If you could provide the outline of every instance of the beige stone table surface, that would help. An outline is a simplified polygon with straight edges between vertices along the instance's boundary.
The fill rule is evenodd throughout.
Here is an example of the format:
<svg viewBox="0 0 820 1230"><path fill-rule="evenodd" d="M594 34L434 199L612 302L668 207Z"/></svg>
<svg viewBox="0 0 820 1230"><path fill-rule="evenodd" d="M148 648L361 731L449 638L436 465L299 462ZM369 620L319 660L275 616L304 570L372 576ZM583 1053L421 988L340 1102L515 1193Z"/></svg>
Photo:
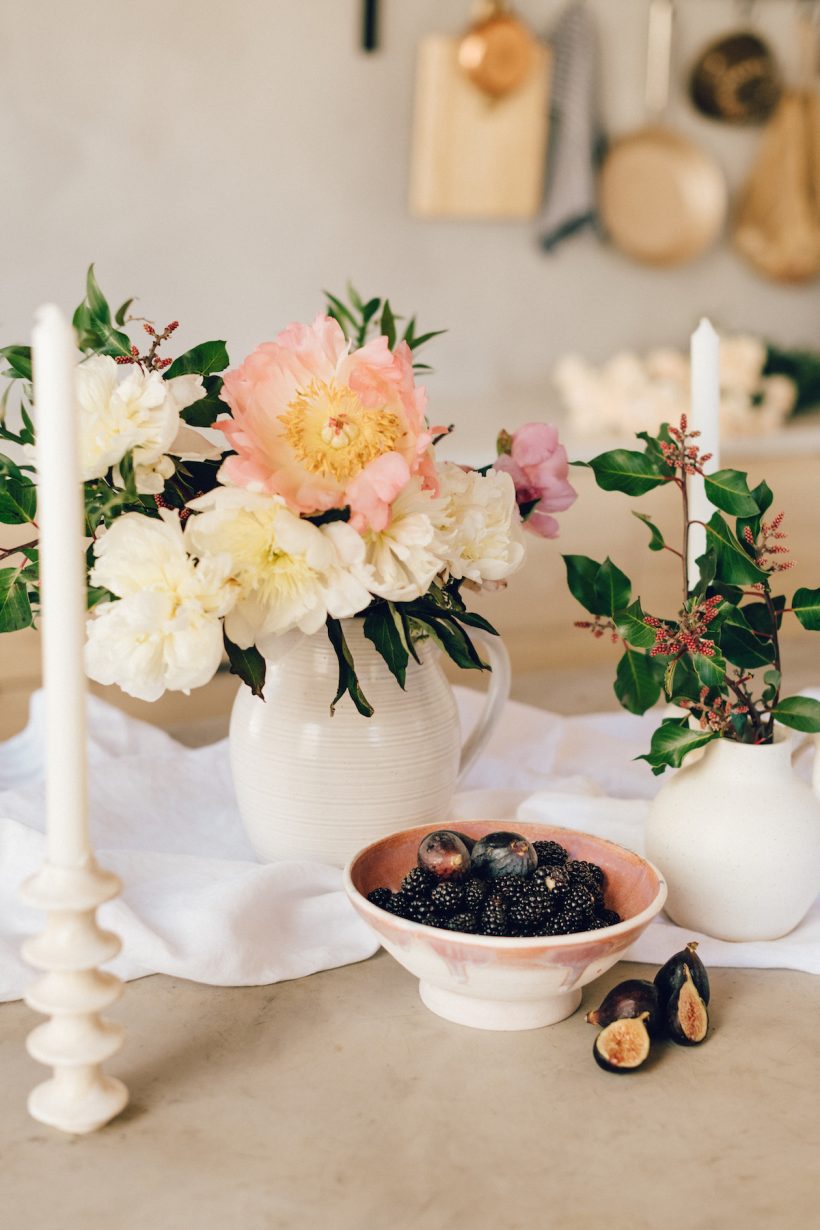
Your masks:
<svg viewBox="0 0 820 1230"><path fill-rule="evenodd" d="M623 976L653 976L649 967L621 964L586 990L581 1011L555 1026L525 1033L484 1033L443 1021L421 1005L415 980L383 953L364 963L269 987L216 989L155 975L129 984L112 1014L127 1024L127 1045L108 1066L130 1086L131 1104L121 1117L95 1136L66 1138L27 1117L24 1098L44 1072L24 1052L24 1038L38 1018L20 1003L0 1005L0 1230L436 1230L795 1230L820 1226L820 978L795 972L713 969L713 1032L700 1048L659 1044L646 1067L632 1075L604 1074L592 1060L593 1029L583 1015ZM601 670L518 678L518 698L567 711L605 707L612 700ZM225 717L175 732L198 744L224 733Z"/></svg>
<svg viewBox="0 0 820 1230"><path fill-rule="evenodd" d="M818 1054L820 978L781 971L713 970L713 1033L699 1049L660 1044L644 1069L630 1076L603 1073L590 1053L595 1030L582 1017L606 988L624 976L652 975L647 966L621 965L586 990L583 1009L557 1026L521 1033L487 1033L444 1022L422 1006L412 977L383 953L363 963L278 985L240 989L212 988L158 976L131 983L114 1014L128 1024L127 1046L109 1066L129 1084L132 1103L121 1117L95 1136L66 1138L27 1118L24 1097L43 1071L25 1056L22 1043L34 1017L21 1003L0 1006L0 1225L6 1230L200 1230L301 1228L339 1230L719 1230L775 1230L818 1226Z"/></svg>

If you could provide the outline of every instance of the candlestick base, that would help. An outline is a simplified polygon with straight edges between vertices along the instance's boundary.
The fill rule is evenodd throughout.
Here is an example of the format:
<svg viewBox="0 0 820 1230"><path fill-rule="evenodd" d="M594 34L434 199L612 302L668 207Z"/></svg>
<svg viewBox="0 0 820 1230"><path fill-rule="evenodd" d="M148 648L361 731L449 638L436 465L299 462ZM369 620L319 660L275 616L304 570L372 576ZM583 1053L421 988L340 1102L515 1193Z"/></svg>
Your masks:
<svg viewBox="0 0 820 1230"><path fill-rule="evenodd" d="M91 857L82 867L68 868L47 864L21 887L23 901L47 912L46 930L23 945L23 955L30 964L45 973L26 993L25 1002L34 1010L52 1018L31 1032L26 1047L34 1059L54 1069L54 1075L31 1091L28 1101L29 1114L40 1122L75 1135L97 1130L119 1113L128 1102L128 1091L121 1081L104 1074L100 1065L122 1047L124 1027L104 1020L98 1014L120 996L122 981L109 972L96 969L99 964L113 958L120 950L120 940L113 934L99 928L96 921L96 908L119 893L121 885L117 877L98 868Z"/></svg>

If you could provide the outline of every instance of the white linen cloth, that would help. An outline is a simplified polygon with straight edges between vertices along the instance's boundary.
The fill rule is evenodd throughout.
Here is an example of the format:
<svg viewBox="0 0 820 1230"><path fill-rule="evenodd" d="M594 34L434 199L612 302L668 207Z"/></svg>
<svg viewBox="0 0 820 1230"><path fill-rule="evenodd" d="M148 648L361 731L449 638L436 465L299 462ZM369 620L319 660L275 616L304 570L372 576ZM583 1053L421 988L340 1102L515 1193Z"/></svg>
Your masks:
<svg viewBox="0 0 820 1230"><path fill-rule="evenodd" d="M191 750L166 734L90 696L88 713L92 840L99 862L124 880L123 896L101 907L99 920L123 939L123 952L110 967L125 980L156 971L216 985L254 985L288 979L363 959L375 952L378 943L344 898L338 869L302 862L258 864L244 834L233 797L226 742ZM567 718L511 702L486 750L462 785L479 793L457 799L457 809L493 802L486 790L515 790L519 819L541 819L605 836L640 852L646 801L661 784L635 756L646 749L657 714L638 718L622 713ZM0 746L0 1001L18 998L35 976L19 955L23 939L42 930L43 915L19 902L19 883L41 866L44 856L43 696L33 696L28 728ZM820 973L820 902L790 936L771 943L728 944L683 931L661 916L630 950L629 957L659 964L691 938L698 938L706 965L781 967ZM456 689L464 728L471 726L482 703L479 693Z"/></svg>

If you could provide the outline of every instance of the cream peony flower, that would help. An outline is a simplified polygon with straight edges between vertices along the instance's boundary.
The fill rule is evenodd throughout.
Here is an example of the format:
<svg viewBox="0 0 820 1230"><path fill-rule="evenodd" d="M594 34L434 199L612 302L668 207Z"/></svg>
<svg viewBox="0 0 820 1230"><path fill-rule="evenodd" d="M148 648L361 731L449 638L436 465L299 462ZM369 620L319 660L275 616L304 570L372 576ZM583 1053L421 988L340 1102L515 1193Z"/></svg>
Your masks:
<svg viewBox="0 0 820 1230"><path fill-rule="evenodd" d="M438 526L447 571L458 580L464 578L479 584L500 581L511 574L521 565L524 555L523 533L516 503L514 482L505 472L491 471L483 475L475 471L465 471L453 463L444 463L437 467L441 494L444 500L444 514Z"/></svg>
<svg viewBox="0 0 820 1230"><path fill-rule="evenodd" d="M320 630L328 615L338 619L354 615L370 603L370 595L361 577L364 565L364 544L354 529L341 521L318 527L291 512L281 497L239 488L219 487L190 503L198 515L190 520L186 533L196 556L226 555L231 561L231 573L240 590L236 604L226 618L226 631L231 640L244 649L255 643L263 654L271 640L295 628L308 635Z"/></svg>
<svg viewBox="0 0 820 1230"><path fill-rule="evenodd" d="M187 691L208 682L217 669L222 653L221 617L230 609L236 594L229 576L229 559L212 557L196 564L186 551L187 542L176 514L164 509L159 520L136 512L123 515L95 543L96 562L90 575L91 583L109 589L120 600L97 607L89 623L86 656L86 673L100 684L115 683L132 696L153 702L167 689Z"/></svg>
<svg viewBox="0 0 820 1230"><path fill-rule="evenodd" d="M102 477L113 467L115 482L122 484L118 465L127 452L133 450L137 491L152 494L162 492L165 481L174 473L174 463L170 456L181 428L180 411L204 396L204 383L199 375L185 375L166 380L156 371L147 372L135 364L127 367L125 377L121 378L123 369L109 356L93 356L78 365L76 375L77 396L80 412L80 444L83 481Z"/></svg>
<svg viewBox="0 0 820 1230"><path fill-rule="evenodd" d="M445 502L423 489L421 479L415 478L409 482L391 506L389 523L382 532L368 531L363 534L366 556L366 580L369 590L375 595L394 602L411 601L427 592L432 581L443 568L443 545L439 540L434 519L443 523L445 516Z"/></svg>

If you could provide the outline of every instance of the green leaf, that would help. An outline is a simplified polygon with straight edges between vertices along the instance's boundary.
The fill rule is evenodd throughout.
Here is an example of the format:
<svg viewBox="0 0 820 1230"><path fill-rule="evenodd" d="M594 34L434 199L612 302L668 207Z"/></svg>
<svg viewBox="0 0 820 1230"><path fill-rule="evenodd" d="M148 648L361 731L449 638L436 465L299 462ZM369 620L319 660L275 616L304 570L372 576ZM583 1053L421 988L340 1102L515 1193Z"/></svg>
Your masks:
<svg viewBox="0 0 820 1230"><path fill-rule="evenodd" d="M735 517L753 517L759 514L759 508L748 487L748 478L747 473L731 469L724 469L705 476L705 487L707 498L717 508Z"/></svg>
<svg viewBox="0 0 820 1230"><path fill-rule="evenodd" d="M480 656L469 636L455 621L455 616L447 616L443 614L436 616L426 613L420 617L414 613L412 617L419 621L431 638L454 663L462 669L490 670L489 666Z"/></svg>
<svg viewBox="0 0 820 1230"><path fill-rule="evenodd" d="M605 613L604 607L599 603L596 593L596 580L602 565L588 557L577 555L562 555L566 567L568 588L579 603L590 613L596 615Z"/></svg>
<svg viewBox="0 0 820 1230"><path fill-rule="evenodd" d="M392 604L385 603L372 606L365 614L363 628L365 637L371 641L402 689L405 689L406 672L409 656L409 652L402 634L394 619L391 609Z"/></svg>
<svg viewBox="0 0 820 1230"><path fill-rule="evenodd" d="M739 585L754 584L767 581L767 573L758 568L732 533L720 513L716 512L706 526L707 538L710 546L715 552L717 568L716 577L721 583Z"/></svg>
<svg viewBox="0 0 820 1230"><path fill-rule="evenodd" d="M736 609L730 612L715 635L722 653L729 662L745 670L752 670L772 665L774 654L772 638L764 639L753 630L746 619L742 609Z"/></svg>
<svg viewBox="0 0 820 1230"><path fill-rule="evenodd" d="M114 318L116 324L122 327L125 322L125 318L129 308L134 301L133 297L125 301L117 310Z"/></svg>
<svg viewBox="0 0 820 1230"><path fill-rule="evenodd" d="M745 604L742 609L742 613L750 627L755 631L771 637L773 630L772 616L768 604L764 602L751 602ZM782 617L786 602L785 595L771 595L771 602L775 612L776 625L779 630L782 624Z"/></svg>
<svg viewBox="0 0 820 1230"><path fill-rule="evenodd" d="M820 630L820 589L813 590L803 587L795 592L792 602L792 608L801 625L808 630Z"/></svg>
<svg viewBox="0 0 820 1230"><path fill-rule="evenodd" d="M618 663L614 688L616 696L623 707L635 714L642 714L659 700L661 693L661 685L655 661L647 655L628 648Z"/></svg>
<svg viewBox="0 0 820 1230"><path fill-rule="evenodd" d="M636 599L632 604L614 615L615 624L619 635L634 648L650 648L654 645L656 638L656 630L645 623L645 616L641 606L640 599Z"/></svg>
<svg viewBox="0 0 820 1230"><path fill-rule="evenodd" d="M607 491L617 491L633 496L642 495L670 481L670 474L661 472L657 461L643 453L622 449L616 449L599 455L586 464L592 469L599 487Z"/></svg>
<svg viewBox="0 0 820 1230"><path fill-rule="evenodd" d="M21 524L33 522L36 514L37 492L35 484L22 476L4 478L0 490L0 523L9 524Z"/></svg>
<svg viewBox="0 0 820 1230"><path fill-rule="evenodd" d="M110 307L97 282L94 272L94 264L88 268L86 287L86 302L94 319L101 324L110 325L111 321Z"/></svg>
<svg viewBox="0 0 820 1230"><path fill-rule="evenodd" d="M702 654L696 654L690 655L692 667L702 687L706 687L711 690L722 688L725 682L726 668L726 662L722 655L716 652L712 658Z"/></svg>
<svg viewBox="0 0 820 1230"><path fill-rule="evenodd" d="M220 415L225 415L229 413L229 408L219 395L224 383L220 376L206 376L204 380L205 393L202 397L179 412L185 423L193 427L211 427Z"/></svg>
<svg viewBox="0 0 820 1230"><path fill-rule="evenodd" d="M345 638L341 623L337 620L329 617L326 623L328 636L336 654L339 668L338 685L336 694L330 706L331 717L335 712L336 706L344 695L348 694L359 713L366 717L372 716L374 711L361 690L355 668L354 662Z"/></svg>
<svg viewBox="0 0 820 1230"><path fill-rule="evenodd" d="M417 337L413 336L412 340L405 338L408 342L408 345L412 351L414 351L436 337L445 334L448 330L434 330L423 334Z"/></svg>
<svg viewBox="0 0 820 1230"><path fill-rule="evenodd" d="M674 702L682 699L697 700L703 685L693 669L691 658L686 654L680 657L667 659L664 671L663 687L669 701Z"/></svg>
<svg viewBox="0 0 820 1230"><path fill-rule="evenodd" d="M651 537L649 545L649 549L653 551L659 551L664 549L666 544L662 533L649 516L633 510L633 515L642 522L649 528Z"/></svg>
<svg viewBox="0 0 820 1230"><path fill-rule="evenodd" d="M324 291L325 296L330 306L328 314L336 318L346 333L345 320L354 332L358 327L355 319L349 310L340 299L328 292Z"/></svg>
<svg viewBox="0 0 820 1230"><path fill-rule="evenodd" d="M31 348L27 346L11 345L0 349L0 354L8 364L15 378L20 378L32 382L32 363Z"/></svg>
<svg viewBox="0 0 820 1230"><path fill-rule="evenodd" d="M0 632L10 632L30 626L32 622L32 612L25 582L21 580L19 570L15 568L0 569Z"/></svg>
<svg viewBox="0 0 820 1230"><path fill-rule="evenodd" d="M637 758L648 761L655 775L662 774L667 767L679 767L685 757L692 751L705 745L718 737L715 732L694 730L688 727L688 718L670 718L664 720L661 725L653 734L649 753Z"/></svg>
<svg viewBox="0 0 820 1230"><path fill-rule="evenodd" d="M768 510L773 501L773 493L765 481L761 481L756 487L751 490L751 494L757 506L759 512L763 514Z"/></svg>
<svg viewBox="0 0 820 1230"><path fill-rule="evenodd" d="M266 662L263 656L254 645L244 650L231 641L223 629L223 639L229 662L230 673L237 675L246 685L250 687L253 695L264 700L263 690L266 676Z"/></svg>
<svg viewBox="0 0 820 1230"><path fill-rule="evenodd" d="M631 584L628 577L607 557L601 566L595 579L595 602L601 609L601 613L612 617L618 611L626 607L629 603L631 595Z"/></svg>
<svg viewBox="0 0 820 1230"><path fill-rule="evenodd" d="M781 699L772 710L772 715L774 719L784 725L802 732L811 733L820 732L820 701L807 697L796 696Z"/></svg>
<svg viewBox="0 0 820 1230"><path fill-rule="evenodd" d="M381 334L387 338L389 348L393 351L396 341L396 325L394 316L388 300L384 301L380 323Z"/></svg>
<svg viewBox="0 0 820 1230"><path fill-rule="evenodd" d="M223 371L228 366L229 358L224 339L199 344L176 358L163 374L168 379L187 374L197 374L206 376Z"/></svg>

